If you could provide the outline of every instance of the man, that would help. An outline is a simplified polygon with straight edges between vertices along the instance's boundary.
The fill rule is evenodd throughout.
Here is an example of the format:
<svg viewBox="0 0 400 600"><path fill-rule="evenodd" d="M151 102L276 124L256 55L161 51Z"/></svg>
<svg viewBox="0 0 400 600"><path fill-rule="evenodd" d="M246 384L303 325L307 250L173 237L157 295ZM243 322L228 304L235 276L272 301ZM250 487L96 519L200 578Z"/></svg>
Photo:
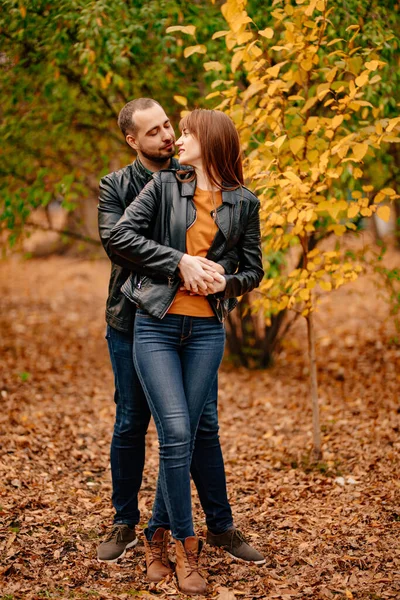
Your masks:
<svg viewBox="0 0 400 600"><path fill-rule="evenodd" d="M108 348L115 379L115 391L116 415L110 455L113 491L112 498L115 511L114 523L108 536L99 546L97 552L99 561L115 562L125 554L126 549L137 544L135 525L139 524L138 495L141 484L145 458L145 438L150 418L150 412L132 361L133 327L135 308L121 293L121 287L132 271L138 272L137 266L112 253L109 247L110 232L129 205L151 179L154 172L167 168L178 169L180 164L173 158L175 151L175 135L169 119L160 105L152 99L141 98L127 103L119 114L118 123L128 145L136 151L138 157L132 164L103 178L100 183L99 214L99 230L102 243L112 263L106 312ZM207 529L207 541L210 545L222 547L237 559L260 564L266 563L264 557L247 543L240 531L234 528L231 509L227 497L224 464L218 434L218 417L216 409L217 381L216 381L199 424L192 461L191 472L206 517ZM209 260L211 266L219 273L232 272L236 269L237 257L228 257L219 265Z"/></svg>

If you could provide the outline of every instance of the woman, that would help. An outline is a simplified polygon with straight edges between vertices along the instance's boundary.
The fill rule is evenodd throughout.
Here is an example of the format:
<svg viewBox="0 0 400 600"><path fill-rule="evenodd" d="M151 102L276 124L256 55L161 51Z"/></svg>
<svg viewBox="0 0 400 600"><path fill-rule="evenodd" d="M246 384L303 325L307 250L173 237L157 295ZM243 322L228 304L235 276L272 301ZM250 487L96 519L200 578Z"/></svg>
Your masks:
<svg viewBox="0 0 400 600"><path fill-rule="evenodd" d="M192 166L190 171L159 171L127 209L111 233L110 244L114 251L136 263L147 276L132 276L123 287L123 292L139 307L136 313L134 339L134 362L157 427L160 449L160 469L155 502L145 541L148 576L159 579L170 571L166 550L169 525L175 540L177 561L176 571L180 589L186 593L205 593L206 583L198 571L198 560L202 545L193 531L190 484L190 463L197 426L223 356L225 336L223 322L227 314L237 304L235 298L257 287L263 276L260 242L259 203L256 197L244 187L239 136L231 120L219 111L195 110L182 119L180 126L182 134L177 142L180 164ZM234 275L223 275L217 263L233 250L238 255L238 269Z"/></svg>

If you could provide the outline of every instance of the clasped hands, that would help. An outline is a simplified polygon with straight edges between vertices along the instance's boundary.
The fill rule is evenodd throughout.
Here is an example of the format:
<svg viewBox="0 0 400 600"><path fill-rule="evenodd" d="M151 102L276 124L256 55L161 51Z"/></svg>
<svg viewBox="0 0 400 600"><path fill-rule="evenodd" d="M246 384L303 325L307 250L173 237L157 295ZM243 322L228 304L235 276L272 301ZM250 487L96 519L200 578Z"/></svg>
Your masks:
<svg viewBox="0 0 400 600"><path fill-rule="evenodd" d="M178 266L183 283L181 289L185 289L192 294L196 294L204 296L224 291L226 286L226 279L223 277L224 269L221 265L203 257L193 256L188 254L184 254Z"/></svg>

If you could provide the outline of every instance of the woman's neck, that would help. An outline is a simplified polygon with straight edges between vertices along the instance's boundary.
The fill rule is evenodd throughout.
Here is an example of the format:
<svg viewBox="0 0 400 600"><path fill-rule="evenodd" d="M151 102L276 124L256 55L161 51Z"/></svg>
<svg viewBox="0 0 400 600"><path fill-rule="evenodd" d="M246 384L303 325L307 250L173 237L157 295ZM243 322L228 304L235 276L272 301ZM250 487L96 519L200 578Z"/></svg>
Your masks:
<svg viewBox="0 0 400 600"><path fill-rule="evenodd" d="M202 168L196 167L195 166L196 178L196 184L200 189L208 191L219 191L220 187L219 189L215 184L211 183L207 177L206 176Z"/></svg>

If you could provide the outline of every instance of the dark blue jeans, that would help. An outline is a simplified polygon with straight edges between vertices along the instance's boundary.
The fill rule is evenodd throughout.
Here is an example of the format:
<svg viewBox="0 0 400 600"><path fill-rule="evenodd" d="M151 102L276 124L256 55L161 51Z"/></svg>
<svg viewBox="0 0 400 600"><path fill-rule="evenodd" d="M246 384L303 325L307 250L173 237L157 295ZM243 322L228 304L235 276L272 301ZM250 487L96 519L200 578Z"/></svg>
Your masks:
<svg viewBox="0 0 400 600"><path fill-rule="evenodd" d="M134 362L155 422L158 434L160 451L159 474L156 497L149 526L150 535L159 527L170 527L173 537L179 541L194 535L191 503L190 470L196 434L200 419L213 386L223 355L225 339L224 327L215 317L205 318L168 314L161 320L153 317L139 309L136 314L134 336Z"/></svg>
<svg viewBox="0 0 400 600"><path fill-rule="evenodd" d="M114 523L127 523L130 527L139 523L140 515L138 508L138 494L140 489L145 459L145 438L151 414L132 360L133 346L133 336L108 327L106 336L115 380L115 391L116 415L111 448L111 469L113 489L112 501L115 511ZM214 533L222 533L232 526L232 513L227 497L224 464L218 434L217 393L217 378L206 403L197 431L191 466L191 474L196 486L205 515L208 528Z"/></svg>

